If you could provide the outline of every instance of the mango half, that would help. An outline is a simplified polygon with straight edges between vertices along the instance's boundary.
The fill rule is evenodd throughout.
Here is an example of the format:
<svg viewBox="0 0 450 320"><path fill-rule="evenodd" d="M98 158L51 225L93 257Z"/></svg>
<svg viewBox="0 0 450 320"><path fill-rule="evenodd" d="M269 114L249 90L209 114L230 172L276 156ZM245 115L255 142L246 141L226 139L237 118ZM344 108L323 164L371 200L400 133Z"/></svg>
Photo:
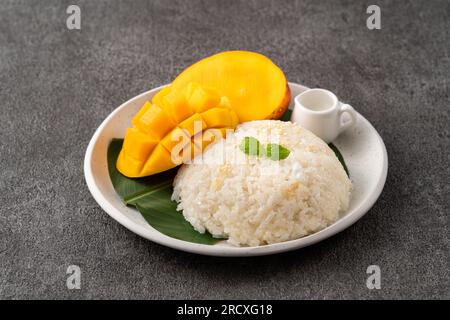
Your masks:
<svg viewBox="0 0 450 320"><path fill-rule="evenodd" d="M182 88L174 90L173 86L166 86L154 96L151 104L148 100L132 120L133 127L126 130L123 146L116 164L118 170L127 177L142 177L151 175L171 169L182 163L188 162L201 153L210 143L225 136L227 129L234 129L239 122L236 112L232 109L228 98L220 95L213 89L191 82Z"/></svg>
<svg viewBox="0 0 450 320"><path fill-rule="evenodd" d="M256 120L277 119L283 115L288 107L291 97L290 91L287 80L281 69L265 56L258 53L246 51L226 51L208 57L197 62L186 69L177 76L172 85L175 91L185 87L188 83L193 82L213 88L221 95L228 98L232 107L237 114L241 122Z"/></svg>

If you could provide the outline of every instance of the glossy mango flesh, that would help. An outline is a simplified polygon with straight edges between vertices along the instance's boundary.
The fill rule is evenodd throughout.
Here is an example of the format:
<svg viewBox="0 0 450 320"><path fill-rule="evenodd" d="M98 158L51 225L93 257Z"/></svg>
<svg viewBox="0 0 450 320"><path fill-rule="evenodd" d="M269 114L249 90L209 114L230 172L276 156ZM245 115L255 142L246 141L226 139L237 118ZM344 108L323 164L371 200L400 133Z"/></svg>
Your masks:
<svg viewBox="0 0 450 320"><path fill-rule="evenodd" d="M203 59L184 70L172 83L174 90L178 90L193 82L213 88L221 95L229 99L231 106L239 117L240 122L268 119L278 119L284 114L289 104L291 96L286 78L282 71L269 58L257 53L245 51L226 51Z"/></svg>
<svg viewBox="0 0 450 320"><path fill-rule="evenodd" d="M168 170L182 163L187 162L199 154L211 143L224 136L227 129L234 129L239 121L237 114L231 107L228 98L220 95L214 90L191 82L182 88L176 90L171 86L165 87L153 97L152 103L146 102L132 120L133 127L127 129L123 146L117 161L117 168L124 175L128 177L144 177Z"/></svg>

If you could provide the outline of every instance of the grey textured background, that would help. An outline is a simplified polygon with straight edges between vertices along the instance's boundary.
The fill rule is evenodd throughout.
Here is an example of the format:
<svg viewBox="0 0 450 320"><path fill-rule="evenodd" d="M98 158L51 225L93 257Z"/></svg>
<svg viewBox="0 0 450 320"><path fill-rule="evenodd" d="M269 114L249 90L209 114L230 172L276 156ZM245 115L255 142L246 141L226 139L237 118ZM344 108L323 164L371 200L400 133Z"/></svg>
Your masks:
<svg viewBox="0 0 450 320"><path fill-rule="evenodd" d="M18 1L0 0L0 11L0 298L377 298L450 298L449 139L450 1L375 1L382 8L382 30L370 32L366 27L368 1L84 1ZM262 52L278 63L291 81L330 89L357 108L379 131L387 146L390 163L386 186L378 202L363 219L347 230L314 246L293 252L268 257L231 259L204 257L176 251L147 241L128 231L100 209L85 186L82 166L85 149L95 129L110 112L124 101L155 86L169 82L186 66L207 55L228 49L244 49ZM82 30L70 32L66 27L66 7L74 2L82 10ZM73 263L82 268L82 290L70 291L66 288L66 267ZM378 264L382 271L382 289L370 291L365 286L367 265Z"/></svg>

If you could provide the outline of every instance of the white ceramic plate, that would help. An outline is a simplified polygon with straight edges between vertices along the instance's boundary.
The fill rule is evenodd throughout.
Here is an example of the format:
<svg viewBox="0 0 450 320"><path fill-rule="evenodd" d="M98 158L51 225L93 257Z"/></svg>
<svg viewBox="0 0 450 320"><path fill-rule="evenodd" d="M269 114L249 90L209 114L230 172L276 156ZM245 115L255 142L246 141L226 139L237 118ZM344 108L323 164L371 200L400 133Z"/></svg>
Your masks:
<svg viewBox="0 0 450 320"><path fill-rule="evenodd" d="M380 195L386 180L388 163L386 148L376 129L359 113L356 125L342 134L334 143L342 153L348 167L354 188L352 194L349 210L335 223L319 232L296 240L257 247L234 247L223 241L213 245L196 244L175 239L162 234L147 223L137 210L130 207L125 206L120 197L116 194L109 176L107 164L107 149L110 142L113 138L123 138L127 127L131 124L131 119L141 106L163 87L159 87L144 93L126 102L116 109L107 117L96 131L89 144L85 155L84 168L85 178L90 191L97 202L111 217L130 230L143 237L169 247L189 252L207 255L220 256L250 256L265 255L288 251L304 247L325 239L347 228L361 218L372 206ZM292 98L308 88L294 83L290 83ZM293 107L293 99L289 107Z"/></svg>

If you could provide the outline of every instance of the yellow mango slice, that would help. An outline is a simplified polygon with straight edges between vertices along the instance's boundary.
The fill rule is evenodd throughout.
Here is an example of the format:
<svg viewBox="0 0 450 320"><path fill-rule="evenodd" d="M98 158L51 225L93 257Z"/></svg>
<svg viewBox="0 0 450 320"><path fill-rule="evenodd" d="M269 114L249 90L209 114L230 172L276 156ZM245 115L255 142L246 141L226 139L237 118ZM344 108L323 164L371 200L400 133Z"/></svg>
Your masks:
<svg viewBox="0 0 450 320"><path fill-rule="evenodd" d="M193 136L199 132L207 128L207 125L200 114L196 113L190 117L179 124L179 128L186 129L190 136Z"/></svg>
<svg viewBox="0 0 450 320"><path fill-rule="evenodd" d="M222 131L227 127L234 128L238 122L236 113L231 109L229 99L222 97L212 90L195 84L191 84L182 90L176 91L170 86L164 88L153 97L152 103L146 102L132 120L133 128L128 128L125 137L123 146L116 164L119 171L127 177L141 177L155 174L172 168L182 163L188 163L195 157L201 154L202 150L222 136ZM217 138L209 132L213 126L217 128Z"/></svg>
<svg viewBox="0 0 450 320"><path fill-rule="evenodd" d="M120 172L126 176L131 177L138 177L142 176L142 168L145 162L137 160L129 155L128 154L123 148L119 155L117 161L116 166Z"/></svg>
<svg viewBox="0 0 450 320"><path fill-rule="evenodd" d="M165 110L161 107L155 104L153 104L136 120L134 124L139 130L156 138L159 139L163 138L175 125L175 124L170 118Z"/></svg>
<svg viewBox="0 0 450 320"><path fill-rule="evenodd" d="M206 86L214 90L221 96L225 96L230 100L231 106L239 117L240 122L267 119L278 119L283 115L289 104L291 95L285 75L270 59L258 53L243 51L226 51L203 59L184 70L171 84L174 91L182 90L190 83L196 83L201 86ZM196 97L195 99L202 100Z"/></svg>
<svg viewBox="0 0 450 320"><path fill-rule="evenodd" d="M222 96L219 104L218 107L225 108L231 108L231 104L228 98L224 96Z"/></svg>
<svg viewBox="0 0 450 320"><path fill-rule="evenodd" d="M192 95L195 89L199 87L198 83L190 82L182 89L182 93L184 94L186 100L190 100L189 99Z"/></svg>
<svg viewBox="0 0 450 320"><path fill-rule="evenodd" d="M229 110L224 108L213 108L206 111L201 114L202 117L206 123L208 128L225 127L231 127L233 122L231 115Z"/></svg>
<svg viewBox="0 0 450 320"><path fill-rule="evenodd" d="M188 101L188 105L196 112L202 112L216 106L220 104L220 96L207 89L198 86L189 90L193 90L189 93Z"/></svg>
<svg viewBox="0 0 450 320"><path fill-rule="evenodd" d="M180 144L182 148L183 147L187 144L191 142L191 138L188 131L186 129L182 129L177 127L168 134L161 140L161 145L163 146L170 152L175 146Z"/></svg>
<svg viewBox="0 0 450 320"><path fill-rule="evenodd" d="M141 132L135 128L127 128L123 146L123 148L127 155L139 161L144 162L147 158L156 145L157 145L158 141L153 139L149 136Z"/></svg>
<svg viewBox="0 0 450 320"><path fill-rule="evenodd" d="M163 99L172 91L171 88L171 86L165 86L157 93L155 95L152 99L152 103L157 105L162 106L164 105Z"/></svg>
<svg viewBox="0 0 450 320"><path fill-rule="evenodd" d="M172 91L163 98L164 104L168 114L175 123L179 123L186 119L193 113L191 107L188 105L184 94Z"/></svg>
<svg viewBox="0 0 450 320"><path fill-rule="evenodd" d="M135 126L137 126L139 121L143 114L147 112L150 108L151 107L151 103L147 101L144 105L133 118L132 120L132 124Z"/></svg>
<svg viewBox="0 0 450 320"><path fill-rule="evenodd" d="M139 174L140 175L134 176L136 177L140 176L141 177L150 175L162 172L170 169L182 163L181 161L176 163L172 162L172 157L170 152L159 143L155 148ZM119 165L118 168L120 171Z"/></svg>
<svg viewBox="0 0 450 320"><path fill-rule="evenodd" d="M239 123L239 119L237 115L234 111L235 110L230 110L230 114L232 122L231 128L235 128Z"/></svg>

